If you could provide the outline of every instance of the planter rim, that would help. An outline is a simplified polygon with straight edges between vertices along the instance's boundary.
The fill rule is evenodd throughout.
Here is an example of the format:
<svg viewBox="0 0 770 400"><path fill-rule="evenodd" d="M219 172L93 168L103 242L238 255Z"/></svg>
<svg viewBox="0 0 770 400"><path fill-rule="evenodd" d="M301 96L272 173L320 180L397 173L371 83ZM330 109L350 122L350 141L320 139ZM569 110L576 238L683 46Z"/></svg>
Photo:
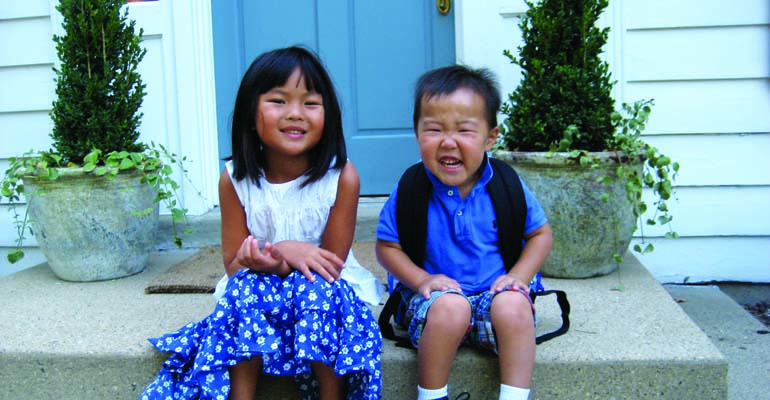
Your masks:
<svg viewBox="0 0 770 400"><path fill-rule="evenodd" d="M100 176L93 173L93 171L88 172L82 167L49 167L52 169L56 169L58 172L58 179L70 177L91 176L95 178L109 179L105 176ZM141 172L136 168L129 168L131 169L120 170L116 176L124 176L134 174ZM22 179L39 179L44 178L34 173L22 175Z"/></svg>
<svg viewBox="0 0 770 400"><path fill-rule="evenodd" d="M577 164L576 159L570 156L568 152L534 152L520 151L496 150L492 153L494 158L497 158L507 162L528 163L534 163L552 165ZM625 153L620 151L603 151L601 152L586 152L589 156L598 158L600 164L617 164L619 159L626 159ZM635 163L641 163L645 160L640 156Z"/></svg>

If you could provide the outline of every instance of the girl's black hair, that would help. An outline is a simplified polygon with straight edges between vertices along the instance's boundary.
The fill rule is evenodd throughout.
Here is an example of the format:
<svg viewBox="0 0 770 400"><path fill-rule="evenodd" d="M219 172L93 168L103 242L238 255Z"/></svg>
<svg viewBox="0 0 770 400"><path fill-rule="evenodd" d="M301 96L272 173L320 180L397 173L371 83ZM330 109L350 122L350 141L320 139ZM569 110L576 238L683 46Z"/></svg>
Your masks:
<svg viewBox="0 0 770 400"><path fill-rule="evenodd" d="M497 113L501 105L500 94L496 80L491 72L487 69L474 69L459 65L453 65L432 70L425 73L418 80L415 91L413 120L415 132L417 127L421 113L422 100L429 100L435 97L450 94L461 88L466 88L482 97L485 103L485 109L486 119L490 129L497 127Z"/></svg>
<svg viewBox="0 0 770 400"><path fill-rule="evenodd" d="M255 116L259 96L286 83L295 69L299 68L309 91L319 93L322 97L324 112L324 124L320 141L310 151L310 168L305 174L306 178L302 186L316 181L326 174L329 168L341 169L346 163L347 157L342 125L341 111L332 81L317 55L308 49L296 46L265 52L254 60L243 77L236 97L232 120L232 155L224 159L233 161L233 177L237 180L241 180L248 176L258 186L266 162L262 148L263 144L256 131Z"/></svg>

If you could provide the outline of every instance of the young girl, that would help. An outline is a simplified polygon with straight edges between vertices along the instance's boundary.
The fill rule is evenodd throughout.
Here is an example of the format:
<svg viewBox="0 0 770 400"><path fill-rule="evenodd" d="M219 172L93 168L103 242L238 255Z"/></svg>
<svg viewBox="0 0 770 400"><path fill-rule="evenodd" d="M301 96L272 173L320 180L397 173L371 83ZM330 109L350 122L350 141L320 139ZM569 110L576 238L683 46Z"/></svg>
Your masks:
<svg viewBox="0 0 770 400"><path fill-rule="evenodd" d="M355 225L360 181L353 164L347 160L339 105L331 80L317 57L304 48L290 47L259 55L244 75L235 102L232 131L232 154L219 181L223 259L227 275L217 288L218 303L213 313L201 322L189 324L176 332L149 341L161 351L172 353L154 382L147 387L140 398L154 399L174 395L187 398L253 399L260 374L293 375L304 398L337 399L379 399L381 386L380 363L381 337L375 318L360 298L379 304L379 283L350 254Z"/></svg>

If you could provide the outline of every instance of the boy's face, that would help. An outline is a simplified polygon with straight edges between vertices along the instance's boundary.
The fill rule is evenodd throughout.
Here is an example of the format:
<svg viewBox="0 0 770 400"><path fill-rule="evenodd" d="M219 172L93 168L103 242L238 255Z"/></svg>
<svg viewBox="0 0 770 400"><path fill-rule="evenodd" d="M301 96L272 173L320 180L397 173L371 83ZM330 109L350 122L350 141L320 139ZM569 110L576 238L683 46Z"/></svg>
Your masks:
<svg viewBox="0 0 770 400"><path fill-rule="evenodd" d="M480 168L485 152L490 150L498 137L499 129L495 127L489 127L486 119L485 104L481 96L466 88L460 88L454 92L427 100L423 98L421 105L421 114L418 121L416 134L422 160L425 166L444 184L458 187L462 198L466 196L479 180L481 173Z"/></svg>

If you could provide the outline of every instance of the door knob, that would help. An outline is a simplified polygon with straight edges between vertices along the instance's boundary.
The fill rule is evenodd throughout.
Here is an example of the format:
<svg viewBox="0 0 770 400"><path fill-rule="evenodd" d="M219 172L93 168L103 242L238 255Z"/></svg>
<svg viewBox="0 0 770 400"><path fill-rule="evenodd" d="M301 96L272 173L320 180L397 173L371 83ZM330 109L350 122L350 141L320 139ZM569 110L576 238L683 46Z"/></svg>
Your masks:
<svg viewBox="0 0 770 400"><path fill-rule="evenodd" d="M442 15L447 15L449 12L451 8L451 1L449 0L438 0L436 1L436 5L438 12Z"/></svg>

